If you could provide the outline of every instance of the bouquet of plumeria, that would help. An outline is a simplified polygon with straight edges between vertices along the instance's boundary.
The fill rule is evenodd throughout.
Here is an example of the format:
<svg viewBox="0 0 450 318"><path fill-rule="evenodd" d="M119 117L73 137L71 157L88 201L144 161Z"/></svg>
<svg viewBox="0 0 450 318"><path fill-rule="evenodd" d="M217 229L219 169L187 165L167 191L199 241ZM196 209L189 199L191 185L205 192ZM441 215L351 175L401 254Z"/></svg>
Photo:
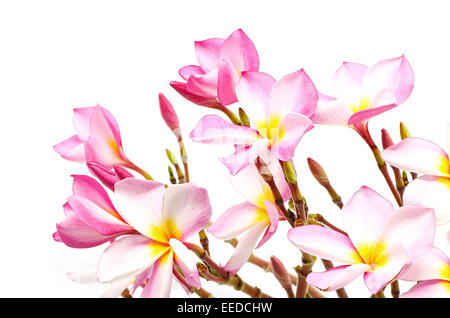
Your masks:
<svg viewBox="0 0 450 318"><path fill-rule="evenodd" d="M414 86L413 70L405 56L382 60L370 67L358 63L344 62L334 75L335 96L319 93L306 71L300 69L277 80L259 70L259 56L252 42L240 28L225 39L215 38L194 42L198 65L188 65L178 70L183 81L173 81L169 84L187 100L212 112L201 119L188 136L196 143L234 145L234 153L219 159L229 170L231 184L244 199L242 203L232 206L214 220L207 190L190 179L187 153L178 117L172 105L164 95L159 94L159 104L162 117L178 141L180 159L167 149L169 182L155 179L125 155L118 124L112 114L100 105L74 109L73 120L75 135L55 145L54 150L66 159L86 164L90 175L73 175L73 193L64 205L65 219L56 225L54 240L73 248L88 248L105 244L95 277L76 277L80 281L92 279L110 286L106 295L110 297L169 297L173 279L187 291L203 297L214 297L201 286L202 279L233 287L253 298L272 297L239 277L239 269L249 261L274 275L290 298L325 297L326 292L335 291L341 298L348 297L344 286L362 277L372 297L384 297L388 287L393 297L450 297L450 258L441 250L433 246L436 226L448 226L450 219L450 164L447 152L431 141L411 136L404 124L400 123L401 141L395 144L387 131L382 129L382 149L375 144L368 127L369 119L406 102ZM354 130L371 149L377 166L393 196L387 199L364 184L346 203L342 201L320 164L309 157L308 162L311 173L341 211L343 228L335 226L309 206L298 185L293 159L295 150L303 135L316 125L342 125ZM275 233L281 221L290 225L285 244L294 244L299 250L299 264L292 273L274 256L267 260L256 257L252 250L262 247ZM209 247L210 237L225 241L234 247L234 252L224 265L212 259ZM399 291L399 280L418 282L408 291ZM320 261L326 269L323 273L314 270L314 263ZM226 116L217 116L217 110Z"/></svg>

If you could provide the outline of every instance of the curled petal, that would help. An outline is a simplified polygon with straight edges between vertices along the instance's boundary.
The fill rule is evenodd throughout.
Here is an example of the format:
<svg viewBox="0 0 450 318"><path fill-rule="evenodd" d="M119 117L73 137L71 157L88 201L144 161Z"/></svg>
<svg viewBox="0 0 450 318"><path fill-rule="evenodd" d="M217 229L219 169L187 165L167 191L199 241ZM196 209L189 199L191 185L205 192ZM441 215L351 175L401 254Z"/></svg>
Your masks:
<svg viewBox="0 0 450 318"><path fill-rule="evenodd" d="M84 147L82 142L77 135L75 135L53 146L53 149L63 158L71 161L80 162L85 162L85 154Z"/></svg>
<svg viewBox="0 0 450 318"><path fill-rule="evenodd" d="M279 219L279 213L278 209L271 201L267 200L264 201L265 206L265 210L267 214L270 221L270 225L269 226L266 230L263 236L258 244L256 248L260 247L268 241L275 233L278 227Z"/></svg>
<svg viewBox="0 0 450 318"><path fill-rule="evenodd" d="M367 121L369 119L387 111L397 106L397 104L390 101L389 104L377 107L372 108L368 108L363 110L358 111L352 115L350 117L348 121L348 125L352 125Z"/></svg>
<svg viewBox="0 0 450 318"><path fill-rule="evenodd" d="M333 291L344 287L348 284L352 282L357 278L370 269L370 266L363 264L355 264L353 265L346 265L335 267L331 269L324 272L316 272L310 273L307 277L307 282L313 286L325 291Z"/></svg>
<svg viewBox="0 0 450 318"><path fill-rule="evenodd" d="M217 96L217 90L218 72L214 71L203 75L194 75L190 76L187 82L187 86L186 87L189 92L195 95L201 96L208 99L215 99Z"/></svg>
<svg viewBox="0 0 450 318"><path fill-rule="evenodd" d="M205 73L201 67L196 65L190 65L182 67L179 71L179 73L182 78L187 81L191 75L204 75Z"/></svg>
<svg viewBox="0 0 450 318"><path fill-rule="evenodd" d="M172 283L173 262L174 254L172 250L164 255L154 264L152 272L149 280L144 288L142 292L141 297L146 298L166 298L170 296L171 287Z"/></svg>
<svg viewBox="0 0 450 318"><path fill-rule="evenodd" d="M254 144L250 146L244 145L235 145L236 151L232 154L226 157L220 158L220 161L228 168L231 175L234 176L247 167L255 162L256 158L265 154L269 152L268 150L269 142L267 139L259 139Z"/></svg>
<svg viewBox="0 0 450 318"><path fill-rule="evenodd" d="M420 138L410 137L384 150L381 154L382 158L390 164L401 169L418 173L439 176L450 177L450 166L448 154L438 145L430 141Z"/></svg>
<svg viewBox="0 0 450 318"><path fill-rule="evenodd" d="M186 83L179 82L175 81L171 81L170 86L176 90L179 94L188 100L198 105L206 107L214 107L219 105L218 101L217 101L216 97L212 98L210 98L203 96L197 95L189 91Z"/></svg>
<svg viewBox="0 0 450 318"><path fill-rule="evenodd" d="M183 276L187 283L187 284L196 288L200 288L201 284L200 279L197 268L197 260L194 256L192 252L187 249L181 242L173 238L171 238L169 242L171 247L174 252L174 260L176 265L180 268L183 273Z"/></svg>

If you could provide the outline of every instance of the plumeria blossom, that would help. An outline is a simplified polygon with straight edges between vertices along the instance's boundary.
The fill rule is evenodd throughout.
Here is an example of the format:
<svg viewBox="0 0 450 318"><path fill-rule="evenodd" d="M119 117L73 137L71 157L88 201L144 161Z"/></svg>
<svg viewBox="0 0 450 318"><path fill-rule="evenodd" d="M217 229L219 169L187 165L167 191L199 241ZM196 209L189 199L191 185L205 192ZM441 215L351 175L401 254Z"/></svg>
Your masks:
<svg viewBox="0 0 450 318"><path fill-rule="evenodd" d="M237 145L236 150L232 155L220 159L228 168L231 174L235 174L252 162L260 155L265 153L269 150L278 159L284 161L292 160L296 146L304 134L314 127L309 117L314 113L317 103L318 95L313 83L303 69L301 70L287 75L278 81L268 74L257 72L243 72L237 87L238 98L249 118L255 128L235 125L228 122L218 116L210 115L204 116L189 135L193 141L211 144L228 144Z"/></svg>
<svg viewBox="0 0 450 318"><path fill-rule="evenodd" d="M400 279L411 281L421 281L417 284L405 294L401 295L402 298L450 298L450 258L440 250L435 247L428 252L414 259L410 267L405 273L401 275Z"/></svg>
<svg viewBox="0 0 450 318"><path fill-rule="evenodd" d="M363 274L365 283L368 289L375 294L392 281L397 279L400 273L410 265L412 259L428 251L432 246L435 229L435 216L432 209L420 207L401 207L396 211L389 201L368 187L361 187L344 206L342 210L343 223L348 236L325 227L314 225L301 226L289 230L288 237L291 242L302 250L318 257L346 264L320 273L312 273L307 276L307 283L327 291L335 290L343 287Z"/></svg>
<svg viewBox="0 0 450 318"><path fill-rule="evenodd" d="M73 136L54 146L54 150L60 154L65 159L78 162L84 162L95 161L100 163L111 169L116 164L120 164L128 167L130 163L123 150L119 127L111 112L98 105L93 107L78 108L74 109L73 122L76 134Z"/></svg>
<svg viewBox="0 0 450 318"><path fill-rule="evenodd" d="M99 245L113 240L119 236L136 232L133 228L125 222L115 208L106 192L99 183L90 177L81 175L73 175L73 193L64 205L65 218L62 222L57 224L57 230L53 236L55 240L60 241L70 247L77 248L87 248Z"/></svg>
<svg viewBox="0 0 450 318"><path fill-rule="evenodd" d="M334 78L334 85L336 92L336 97L331 97L323 94L319 94L319 101L315 113L311 118L315 123L320 124L351 126L358 126L365 123L371 118L391 109L405 102L411 93L414 85L414 76L412 68L404 55L398 57L380 61L370 68L362 64L349 62L344 62L340 68L336 71Z"/></svg>
<svg viewBox="0 0 450 318"><path fill-rule="evenodd" d="M253 43L241 29L237 29L227 39L215 38L195 42L195 51L199 65L191 65L185 66L179 70L179 74L186 82L171 81L171 86L185 98L197 104L204 106L228 105L237 102L235 90L237 83L243 71L258 71L259 67L259 56Z"/></svg>
<svg viewBox="0 0 450 318"><path fill-rule="evenodd" d="M435 211L438 225L450 222L450 167L449 156L441 147L434 143L424 139L413 137L409 137L394 145L386 149L381 153L381 157L391 165L404 170L422 174L424 175L412 181L406 188L403 197L405 205L414 205L432 207Z"/></svg>
<svg viewBox="0 0 450 318"><path fill-rule="evenodd" d="M241 194L247 201L234 206L225 211L208 229L209 233L213 234L217 239L228 240L242 234L235 250L229 261L225 264L224 269L233 275L241 268L248 259L255 246L260 247L276 232L279 219L285 219L280 214L275 204L271 189L262 178L254 165L250 165L234 176L230 176L230 180L235 190ZM284 178L282 170L277 160L266 161L283 198L286 202L290 196L290 190ZM258 241L262 234L262 238Z"/></svg>
<svg viewBox="0 0 450 318"><path fill-rule="evenodd" d="M208 224L211 214L211 208L206 190L191 184L183 184L171 185L166 189L163 184L153 181L128 178L115 184L116 202L121 215L138 233L117 239L103 252L98 267L98 278L100 282L113 282L122 280L127 277L135 277L133 291L140 286L144 286L141 297L168 297L170 294L173 271L181 270L187 283L191 286L199 288L200 282L196 264L188 250L183 243L190 237L195 234Z"/></svg>

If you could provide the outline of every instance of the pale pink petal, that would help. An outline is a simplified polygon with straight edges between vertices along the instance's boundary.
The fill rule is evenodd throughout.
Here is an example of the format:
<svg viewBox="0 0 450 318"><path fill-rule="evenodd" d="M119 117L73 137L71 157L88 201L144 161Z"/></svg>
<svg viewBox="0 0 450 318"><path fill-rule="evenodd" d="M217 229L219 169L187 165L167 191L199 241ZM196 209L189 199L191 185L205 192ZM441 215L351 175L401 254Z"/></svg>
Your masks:
<svg viewBox="0 0 450 318"><path fill-rule="evenodd" d="M373 97L379 92L387 89L394 93L399 105L405 102L411 93L414 86L414 75L411 67L404 55L399 57L380 61L372 67L368 69L364 77L362 87L363 93Z"/></svg>
<svg viewBox="0 0 450 318"><path fill-rule="evenodd" d="M272 192L270 188L260 175L255 165L251 164L241 171L235 175L229 177L232 185L235 190L243 197L254 205L261 209L265 209L264 200L274 201ZM278 162L278 167L280 166Z"/></svg>
<svg viewBox="0 0 450 318"><path fill-rule="evenodd" d="M289 187L288 183L286 181L283 170L282 165L277 157L274 156L272 152L268 151L258 153L261 159L262 159L269 169L270 172L273 176L276 185L281 194L284 201L286 202L291 198L292 194Z"/></svg>
<svg viewBox="0 0 450 318"><path fill-rule="evenodd" d="M115 184L116 201L120 215L124 218L124 220L139 232L155 240L162 242L168 242L167 236L163 228L162 215L163 194L165 189L162 183L152 181L129 178L120 181Z"/></svg>
<svg viewBox="0 0 450 318"><path fill-rule="evenodd" d="M187 284L193 287L198 288L201 286L200 279L197 268L197 262L198 260L192 252L186 248L186 246L179 241L173 238L171 238L169 242L171 247L174 252L174 261L177 266L181 269L184 278Z"/></svg>
<svg viewBox="0 0 450 318"><path fill-rule="evenodd" d="M348 121L348 125L353 125L359 123L364 122L371 118L376 116L389 110L397 106L397 104L394 104L390 103L392 104L387 104L382 106L373 108L369 108L362 110L358 111L349 117Z"/></svg>
<svg viewBox="0 0 450 318"><path fill-rule="evenodd" d="M255 47L251 40L248 37L240 28L231 34L224 42L221 48L220 55L220 59L224 59L230 62L234 67L239 74L243 71L258 71L259 67L259 57Z"/></svg>
<svg viewBox="0 0 450 318"><path fill-rule="evenodd" d="M174 255L173 250L163 256L154 264L152 272L149 280L143 290L141 296L143 298L166 298L170 296L170 290L171 292L173 265L174 263L173 259Z"/></svg>
<svg viewBox="0 0 450 318"><path fill-rule="evenodd" d="M300 114L294 113L289 113L280 121L277 127L271 129L271 152L279 159L283 161L288 161L292 159L297 145L304 134L313 128L312 120Z"/></svg>
<svg viewBox="0 0 450 318"><path fill-rule="evenodd" d="M175 81L171 81L170 86L176 90L179 94L188 100L198 105L208 107L212 107L219 106L219 104L215 96L213 98L197 95L189 91L186 83L179 82Z"/></svg>
<svg viewBox="0 0 450 318"><path fill-rule="evenodd" d="M276 82L272 89L270 98L269 117L283 117L287 114L292 112L304 115L309 118L314 112L317 106L318 98L318 94L313 82L302 68L300 70L285 76L283 78Z"/></svg>
<svg viewBox="0 0 450 318"><path fill-rule="evenodd" d="M268 218L266 211L248 202L245 202L234 206L225 211L207 230L211 234L218 239L223 240L227 240L235 237L239 235L263 220Z"/></svg>
<svg viewBox="0 0 450 318"><path fill-rule="evenodd" d="M313 115L310 117L313 122L317 124L336 125L348 126L348 120L352 115L353 113L348 105L345 101L336 99L326 95L319 93L319 98L318 102L317 107Z"/></svg>
<svg viewBox="0 0 450 318"><path fill-rule="evenodd" d="M269 217L270 223L269 227L266 230L263 236L258 244L256 248L260 247L270 239L275 233L278 227L279 219L279 213L278 208L270 201L266 200L264 201L265 207L265 211Z"/></svg>
<svg viewBox="0 0 450 318"><path fill-rule="evenodd" d="M165 230L168 236L184 241L185 240L205 227L209 223L212 212L207 190L190 183L183 184L169 185L164 193L163 200L162 216Z"/></svg>
<svg viewBox="0 0 450 318"><path fill-rule="evenodd" d="M216 115L207 115L200 120L190 134L190 138L194 141L209 144L252 144L259 138L257 131L252 128L248 127L235 125Z"/></svg>
<svg viewBox="0 0 450 318"><path fill-rule="evenodd" d="M142 235L131 235L119 239L115 241L104 251L99 261L97 272L99 281L102 282L107 282L117 280L134 275L136 271L140 271L154 263L159 258L170 250L170 246L167 244L163 244L152 240Z"/></svg>
<svg viewBox="0 0 450 318"><path fill-rule="evenodd" d="M94 161L102 163L105 166L110 169L116 164L127 164L127 159L122 156L123 150L116 144L112 141L109 143L103 139L101 139L95 136L90 136L84 145L85 149L86 160L87 162Z"/></svg>
<svg viewBox="0 0 450 318"><path fill-rule="evenodd" d="M89 136L90 118L92 111L96 108L94 105L93 107L89 107L77 108L73 109L73 124L76 134L82 142L85 142Z"/></svg>
<svg viewBox="0 0 450 318"><path fill-rule="evenodd" d="M196 65L190 65L182 67L179 71L179 73L182 78L187 81L191 75L204 75L205 73L201 67Z"/></svg>
<svg viewBox="0 0 450 318"><path fill-rule="evenodd" d="M116 234L106 236L99 233L85 223L73 212L70 212L62 222L56 225L57 231L57 235L58 239L66 245L73 248L88 248L100 245L113 239L118 235Z"/></svg>
<svg viewBox="0 0 450 318"><path fill-rule="evenodd" d="M400 298L450 298L450 281L442 280L426 280L428 281L423 281L417 284L407 292L400 296Z"/></svg>
<svg viewBox="0 0 450 318"><path fill-rule="evenodd" d="M394 211L393 205L385 198L370 188L363 186L358 190L344 206L342 210L344 226L350 238L357 249L361 243L361 249L373 243L376 243L382 231L387 219Z"/></svg>
<svg viewBox="0 0 450 318"><path fill-rule="evenodd" d="M379 265L371 265L374 267L365 273L364 278L365 284L372 294L376 294L384 287L396 279L401 272L403 268L408 266L411 261L411 257L407 249L400 244L391 245L391 246L378 257L378 260L381 260Z"/></svg>
<svg viewBox="0 0 450 318"><path fill-rule="evenodd" d="M432 246L434 238L436 223L435 214L433 210L428 208L406 206L400 208L388 217L378 241L390 245L398 243L405 247L413 258L416 257L429 250Z"/></svg>
<svg viewBox="0 0 450 318"><path fill-rule="evenodd" d="M109 111L102 107L96 106L92 111L89 118L89 136L94 136L100 139L109 144L113 144L119 148L123 145L122 144L119 128L117 123L113 116Z"/></svg>
<svg viewBox="0 0 450 318"><path fill-rule="evenodd" d="M293 228L288 231L288 239L297 247L302 250L318 257L348 264L357 264L362 262L361 258L352 243L348 237L331 229L316 225L309 225Z"/></svg>
<svg viewBox="0 0 450 318"><path fill-rule="evenodd" d="M143 271L137 274L134 279L133 286L131 286L130 290L129 290L132 295L134 294L136 290L140 287L145 287L145 284L150 276L153 270L153 265L149 266Z"/></svg>
<svg viewBox="0 0 450 318"><path fill-rule="evenodd" d="M116 216L116 211L107 193L101 185L94 179L88 176L82 175L72 175L73 179L72 191L74 196L83 198L90 201L104 210Z"/></svg>
<svg viewBox="0 0 450 318"><path fill-rule="evenodd" d="M231 63L226 60L221 60L219 64L218 76L217 89L217 93L218 99L222 105L229 105L237 102L236 91L236 86L239 79L239 75L236 70Z"/></svg>
<svg viewBox="0 0 450 318"><path fill-rule="evenodd" d="M199 63L201 67L205 72L209 72L217 69L219 61L220 50L223 46L224 40L219 38L211 38L209 39L195 42L195 52Z"/></svg>
<svg viewBox="0 0 450 318"><path fill-rule="evenodd" d="M401 274L400 279L404 280L413 281L418 281L436 279L445 279L450 280L450 261L449 257L436 247L433 247L432 249L425 253L414 258L411 265L406 272Z"/></svg>
<svg viewBox="0 0 450 318"><path fill-rule="evenodd" d="M276 81L273 77L268 74L260 72L243 72L241 78L238 83L237 90L238 99L250 120L256 127L267 127L269 108L270 93Z"/></svg>
<svg viewBox="0 0 450 318"><path fill-rule="evenodd" d="M334 76L334 85L339 99L344 101L348 104L359 104L361 96L361 87L364 75L369 67L358 63L347 62L343 62L340 68L336 72Z"/></svg>
<svg viewBox="0 0 450 318"><path fill-rule="evenodd" d="M356 264L352 265L345 265L336 267L331 269L324 272L313 272L308 275L306 280L309 284L318 288L325 291L333 291L344 287L348 284L352 282L360 276L365 272L370 269L370 266L363 264Z"/></svg>
<svg viewBox="0 0 450 318"><path fill-rule="evenodd" d="M406 188L403 197L404 205L411 206L419 206L433 208L435 212L437 225L441 225L450 222L450 178L424 175L412 181Z"/></svg>
<svg viewBox="0 0 450 318"><path fill-rule="evenodd" d="M450 166L448 154L438 145L430 141L420 138L414 137L410 137L384 150L381 154L382 158L390 164L401 169L418 173L432 175L450 177Z"/></svg>
<svg viewBox="0 0 450 318"><path fill-rule="evenodd" d="M115 281L108 286L103 292L100 296L100 298L119 298L124 290L131 285L132 285L132 281L130 278L126 278L121 280Z"/></svg>
<svg viewBox="0 0 450 318"><path fill-rule="evenodd" d="M251 253L257 244L259 238L268 225L268 220L264 220L251 227L241 238L240 236L238 244L236 247L231 257L225 265L224 268L230 275L234 275L247 261Z"/></svg>
<svg viewBox="0 0 450 318"><path fill-rule="evenodd" d="M78 162L85 162L85 153L83 144L76 134L75 135L53 146L53 148L62 158L73 161Z"/></svg>
<svg viewBox="0 0 450 318"><path fill-rule="evenodd" d="M217 90L218 72L214 71L203 75L193 75L189 77L186 88L190 93L201 96L205 98L211 99L215 99L217 96Z"/></svg>
<svg viewBox="0 0 450 318"><path fill-rule="evenodd" d="M231 175L235 175L250 164L254 162L257 156L252 156L252 152L250 150L251 147L247 146L238 145L238 149L235 152L228 156L220 158L219 159L228 169Z"/></svg>

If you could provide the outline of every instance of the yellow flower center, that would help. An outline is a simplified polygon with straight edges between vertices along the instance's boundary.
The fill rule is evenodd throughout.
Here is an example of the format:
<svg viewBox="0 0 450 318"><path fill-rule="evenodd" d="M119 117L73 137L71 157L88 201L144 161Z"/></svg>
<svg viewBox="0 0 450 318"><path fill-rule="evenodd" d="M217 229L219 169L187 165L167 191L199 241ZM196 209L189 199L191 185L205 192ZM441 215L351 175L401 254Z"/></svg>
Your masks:
<svg viewBox="0 0 450 318"><path fill-rule="evenodd" d="M353 113L369 108L370 108L370 105L371 99L369 96L365 95L363 95L360 100L359 104L353 104L349 105L349 106Z"/></svg>

